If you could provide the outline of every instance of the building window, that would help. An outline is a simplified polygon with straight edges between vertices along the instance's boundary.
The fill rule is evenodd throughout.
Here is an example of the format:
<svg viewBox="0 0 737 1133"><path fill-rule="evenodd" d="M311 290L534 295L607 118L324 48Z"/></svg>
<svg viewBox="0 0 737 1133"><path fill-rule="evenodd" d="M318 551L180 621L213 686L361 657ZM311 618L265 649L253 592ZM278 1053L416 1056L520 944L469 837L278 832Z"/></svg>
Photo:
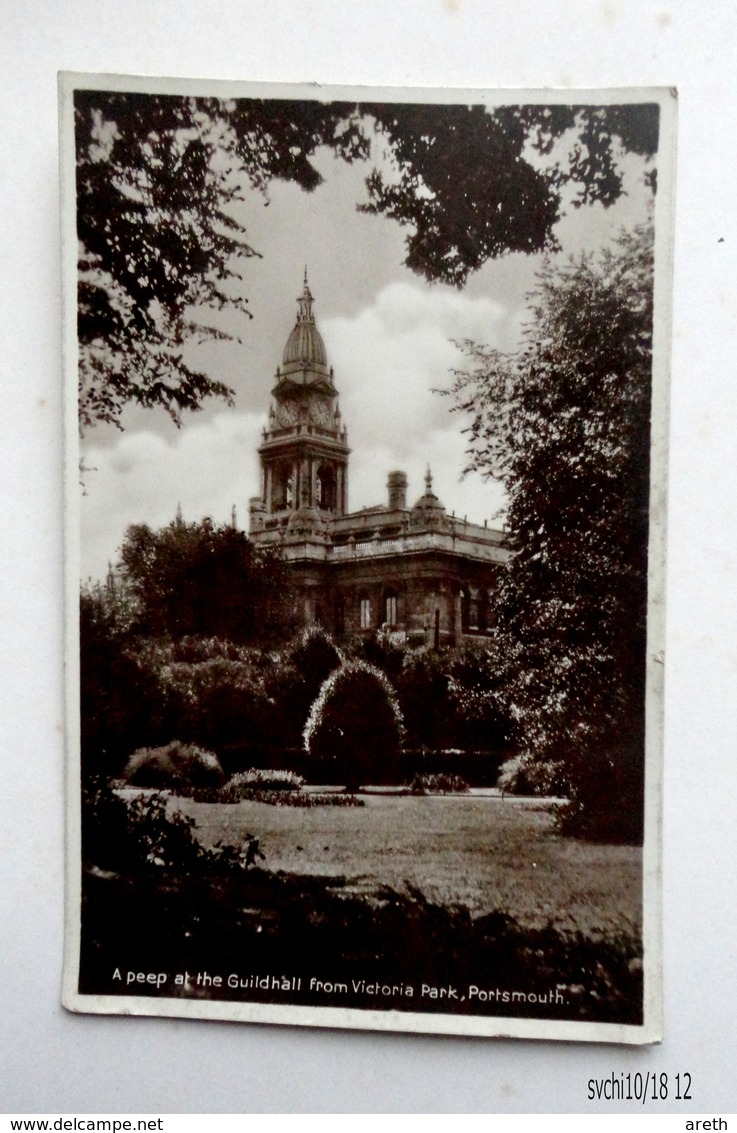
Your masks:
<svg viewBox="0 0 737 1133"><path fill-rule="evenodd" d="M486 633L488 626L488 592L484 589L480 589L478 595L478 628L480 633Z"/></svg>
<svg viewBox="0 0 737 1133"><path fill-rule="evenodd" d="M385 605L385 624L391 627L397 626L397 598L395 592L389 591L386 596Z"/></svg>
<svg viewBox="0 0 737 1133"><path fill-rule="evenodd" d="M470 596L468 588L461 591L461 629L463 633L468 633L470 626Z"/></svg>
<svg viewBox="0 0 737 1133"><path fill-rule="evenodd" d="M371 618L370 599L367 597L360 597L360 625L361 629L369 629L371 626Z"/></svg>
<svg viewBox="0 0 737 1133"><path fill-rule="evenodd" d="M320 509L325 510L335 510L337 503L336 476L334 470L327 465L321 465L317 472L316 483L317 504Z"/></svg>
<svg viewBox="0 0 737 1133"><path fill-rule="evenodd" d="M273 499L272 504L273 510L292 509L294 502L294 471L290 465L281 465L275 468L273 486Z"/></svg>

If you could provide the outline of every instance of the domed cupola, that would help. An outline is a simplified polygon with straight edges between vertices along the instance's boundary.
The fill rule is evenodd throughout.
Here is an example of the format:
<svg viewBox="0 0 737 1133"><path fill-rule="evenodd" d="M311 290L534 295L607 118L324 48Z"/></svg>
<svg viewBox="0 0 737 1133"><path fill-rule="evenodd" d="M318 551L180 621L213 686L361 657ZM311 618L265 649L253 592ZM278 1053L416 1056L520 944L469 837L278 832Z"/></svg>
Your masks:
<svg viewBox="0 0 737 1133"><path fill-rule="evenodd" d="M325 376L327 372L327 355L323 339L316 326L313 311L313 297L308 284L306 268L305 270L303 292L298 298L298 313L296 322L288 338L283 355L283 367L282 374L292 373L296 370L312 371Z"/></svg>
<svg viewBox="0 0 737 1133"><path fill-rule="evenodd" d="M442 525L446 517L445 508L432 490L432 476L428 465L425 477L426 490L412 508L410 518L410 524L414 527L437 527Z"/></svg>

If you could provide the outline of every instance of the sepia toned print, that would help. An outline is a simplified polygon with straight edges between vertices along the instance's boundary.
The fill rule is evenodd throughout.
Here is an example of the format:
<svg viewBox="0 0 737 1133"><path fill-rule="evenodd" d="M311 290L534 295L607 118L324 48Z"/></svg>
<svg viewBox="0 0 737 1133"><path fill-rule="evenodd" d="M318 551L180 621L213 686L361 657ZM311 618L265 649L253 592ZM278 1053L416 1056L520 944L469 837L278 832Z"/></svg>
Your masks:
<svg viewBox="0 0 737 1133"><path fill-rule="evenodd" d="M74 1010L465 1034L644 1042L660 1038L659 851L663 546L674 102L670 91L496 92L325 90L64 75L61 88L68 453L69 787L68 917L64 1004Z"/></svg>

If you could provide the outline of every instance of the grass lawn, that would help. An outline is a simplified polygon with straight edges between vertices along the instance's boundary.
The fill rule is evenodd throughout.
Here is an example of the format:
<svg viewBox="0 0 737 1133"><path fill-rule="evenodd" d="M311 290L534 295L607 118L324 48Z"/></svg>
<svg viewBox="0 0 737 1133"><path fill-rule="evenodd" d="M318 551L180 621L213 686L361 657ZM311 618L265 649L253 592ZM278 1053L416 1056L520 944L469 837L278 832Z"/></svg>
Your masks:
<svg viewBox="0 0 737 1133"><path fill-rule="evenodd" d="M186 798L172 799L171 808L194 817L201 842L208 847L219 841L236 844L247 831L260 839L267 870L346 879L350 890L368 895L386 886L401 891L413 886L434 904L466 906L474 915L500 910L518 920L523 927L540 928L550 923L563 932L578 930L590 937L618 935L639 938L641 921L641 851L640 847L589 844L558 836L553 829L550 805L538 800L469 796L408 796L393 794L366 794L364 808L293 808L248 801L233 804L205 803Z"/></svg>

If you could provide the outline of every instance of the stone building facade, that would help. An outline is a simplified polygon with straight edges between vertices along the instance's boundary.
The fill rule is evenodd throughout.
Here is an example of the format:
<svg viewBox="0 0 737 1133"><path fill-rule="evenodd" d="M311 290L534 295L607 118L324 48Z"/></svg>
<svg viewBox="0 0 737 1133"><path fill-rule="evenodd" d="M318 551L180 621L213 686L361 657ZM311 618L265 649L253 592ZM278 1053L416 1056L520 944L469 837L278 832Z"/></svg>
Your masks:
<svg viewBox="0 0 737 1133"><path fill-rule="evenodd" d="M430 469L425 478L425 490L413 506L407 506L407 476L399 470L388 473L387 502L352 513L348 511L349 448L347 430L340 413L337 388L314 317L313 298L305 275L296 322L285 346L282 364L277 368L268 419L259 450L262 474L262 494L250 500L250 536L255 543L278 545L292 576L306 624L319 623L336 636L371 633L383 626L406 633L409 641L431 645L458 644L466 637L483 636L489 631L490 595L508 558L501 531L449 516L433 491Z"/></svg>

